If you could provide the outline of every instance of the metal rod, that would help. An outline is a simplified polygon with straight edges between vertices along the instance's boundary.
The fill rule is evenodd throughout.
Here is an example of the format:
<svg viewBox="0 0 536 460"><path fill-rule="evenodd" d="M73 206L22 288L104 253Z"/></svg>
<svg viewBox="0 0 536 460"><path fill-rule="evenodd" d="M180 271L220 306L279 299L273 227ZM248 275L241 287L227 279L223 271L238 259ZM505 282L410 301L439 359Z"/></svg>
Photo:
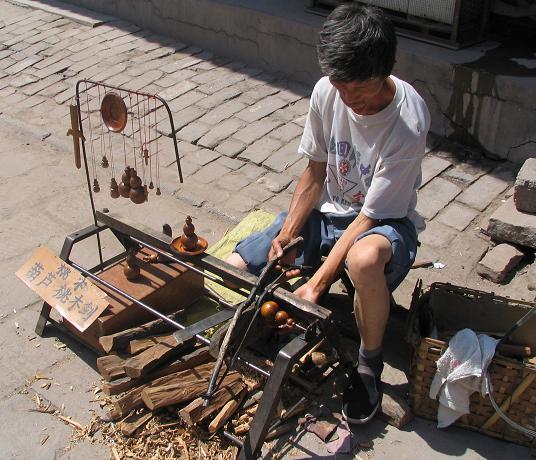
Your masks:
<svg viewBox="0 0 536 460"><path fill-rule="evenodd" d="M137 299L106 281L100 278L74 262L71 261L71 265L85 275L98 282L136 304L166 322L181 330L185 329L186 327L175 321L170 319L165 315L146 304ZM194 337L205 344L210 344L210 340L198 334Z"/></svg>

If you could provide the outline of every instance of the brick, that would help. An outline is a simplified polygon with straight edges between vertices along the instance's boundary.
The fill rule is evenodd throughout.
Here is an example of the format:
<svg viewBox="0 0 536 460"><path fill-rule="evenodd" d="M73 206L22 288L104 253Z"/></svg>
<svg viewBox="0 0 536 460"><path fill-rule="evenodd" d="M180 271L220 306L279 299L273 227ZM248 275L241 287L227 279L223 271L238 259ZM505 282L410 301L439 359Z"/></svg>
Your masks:
<svg viewBox="0 0 536 460"><path fill-rule="evenodd" d="M228 156L220 156L216 161L226 167L233 171L235 171L243 167L246 163L240 160L227 157Z"/></svg>
<svg viewBox="0 0 536 460"><path fill-rule="evenodd" d="M463 231L473 220L479 214L478 211L463 205L456 202L450 203L436 219L439 222L456 229L459 231Z"/></svg>
<svg viewBox="0 0 536 460"><path fill-rule="evenodd" d="M174 114L174 120L175 130L177 131L181 129L192 122L203 116L205 112L202 110L194 106L190 106L179 112Z"/></svg>
<svg viewBox="0 0 536 460"><path fill-rule="evenodd" d="M435 248L445 248L449 246L458 233L457 231L434 220L435 221L428 222L424 231L419 234L419 241L425 245L431 246Z"/></svg>
<svg viewBox="0 0 536 460"><path fill-rule="evenodd" d="M273 193L266 189L258 186L259 185L255 183L251 184L251 183L245 187L242 191L243 195L251 197L254 200L259 203L265 202L273 196Z"/></svg>
<svg viewBox="0 0 536 460"><path fill-rule="evenodd" d="M9 84L14 87L16 88L20 88L29 84L34 83L39 80L39 78L29 74L23 73L19 73L14 76L11 80Z"/></svg>
<svg viewBox="0 0 536 460"><path fill-rule="evenodd" d="M501 241L505 241L536 249L536 215L521 212L516 209L513 197L510 197L493 213L489 220L487 231L492 238Z"/></svg>
<svg viewBox="0 0 536 460"><path fill-rule="evenodd" d="M37 43L32 45L24 49L24 53L27 55L35 55L39 54L50 47L50 44L43 42L39 42Z"/></svg>
<svg viewBox="0 0 536 460"><path fill-rule="evenodd" d="M167 101L171 101L193 89L198 85L190 81L186 80L175 84L175 85L170 87L159 93L160 96Z"/></svg>
<svg viewBox="0 0 536 460"><path fill-rule="evenodd" d="M197 104L200 107L207 109L212 109L231 99L233 99L241 94L241 90L234 86L230 86L232 87L227 87L217 92L206 97Z"/></svg>
<svg viewBox="0 0 536 460"><path fill-rule="evenodd" d="M187 160L192 162L202 167L208 164L213 162L219 158L219 154L211 150L206 149L202 148L197 148L196 150L188 153L184 156Z"/></svg>
<svg viewBox="0 0 536 460"><path fill-rule="evenodd" d="M297 153L298 148L299 144L299 140L297 139L293 142L287 143L280 149L270 155L263 163L263 165L271 170L278 172L282 172L286 170L301 158Z"/></svg>
<svg viewBox="0 0 536 460"><path fill-rule="evenodd" d="M508 183L501 178L493 175L487 175L480 178L466 189L461 195L457 197L457 201L467 205L480 211L482 211L502 192L508 187Z"/></svg>
<svg viewBox="0 0 536 460"><path fill-rule="evenodd" d="M514 200L516 207L519 211L531 213L536 213L536 158L529 158L524 163L517 176L514 187Z"/></svg>
<svg viewBox="0 0 536 460"><path fill-rule="evenodd" d="M120 73L124 72L126 68L126 64L124 63L119 63L121 64L116 64L112 66L109 66L104 70L98 73L93 75L92 78L93 79L97 81L105 81L110 78Z"/></svg>
<svg viewBox="0 0 536 460"><path fill-rule="evenodd" d="M67 51L63 50L64 51L59 51L43 60L35 64L34 67L39 70L49 66L69 56L71 53Z"/></svg>
<svg viewBox="0 0 536 460"><path fill-rule="evenodd" d="M236 118L230 118L219 123L208 131L197 143L198 145L209 148L213 148L224 140L228 138L243 126L244 122Z"/></svg>
<svg viewBox="0 0 536 460"><path fill-rule="evenodd" d="M6 68L5 71L9 74L14 74L20 72L29 67L30 67L37 62L42 61L43 57L35 55L34 56L30 56Z"/></svg>
<svg viewBox="0 0 536 460"><path fill-rule="evenodd" d="M229 171L229 169L222 165L214 162L209 166L202 168L193 175L191 177L192 181L202 184L208 184L226 175Z"/></svg>
<svg viewBox="0 0 536 460"><path fill-rule="evenodd" d="M422 170L422 175L421 188L452 165L451 162L439 157L432 155L428 155L423 159L421 168Z"/></svg>
<svg viewBox="0 0 536 460"><path fill-rule="evenodd" d="M286 174L290 175L296 179L301 177L308 163L308 159L302 156L291 166L286 170Z"/></svg>
<svg viewBox="0 0 536 460"><path fill-rule="evenodd" d="M52 28L48 30L31 36L25 39L28 43L33 44L35 44L43 40L48 37L53 36L63 31L59 28Z"/></svg>
<svg viewBox="0 0 536 460"><path fill-rule="evenodd" d="M179 131L177 133L178 138L187 142L196 143L211 127L201 122L194 122L184 127Z"/></svg>
<svg viewBox="0 0 536 460"><path fill-rule="evenodd" d="M478 161L474 160L469 160L459 164L445 172L442 176L446 177L470 184L491 170L491 165L483 159L479 159Z"/></svg>
<svg viewBox="0 0 536 460"><path fill-rule="evenodd" d="M267 189L275 193L278 193L284 190L293 182L293 178L282 174L272 173L268 173L258 180L258 182L263 183Z"/></svg>
<svg viewBox="0 0 536 460"><path fill-rule="evenodd" d="M226 209L226 213L230 211L235 219L241 220L243 217L257 206L258 202L251 197L247 196L239 196L239 194L232 194L230 198L225 202Z"/></svg>
<svg viewBox="0 0 536 460"><path fill-rule="evenodd" d="M239 173L231 173L223 176L217 182L217 186L223 189L236 192L236 191L240 190L250 184L250 180L245 176ZM244 194L245 196L249 196L248 194Z"/></svg>
<svg viewBox="0 0 536 460"><path fill-rule="evenodd" d="M243 93L241 97L245 103L250 105L254 104L260 100L278 93L280 91L277 87L269 85L259 85L253 89L249 89ZM238 86L244 88L248 88L247 82L241 82Z"/></svg>
<svg viewBox="0 0 536 460"><path fill-rule="evenodd" d="M178 112L184 109L193 105L198 101L207 96L203 93L199 92L195 90L192 90L173 100L169 104L170 108L173 113Z"/></svg>
<svg viewBox="0 0 536 460"><path fill-rule="evenodd" d="M221 90L226 87L231 86L240 81L244 80L245 76L239 73L230 73L224 78L220 78L219 80L215 81L199 86L199 90L207 94L213 94Z"/></svg>
<svg viewBox="0 0 536 460"><path fill-rule="evenodd" d="M258 165L260 165L275 151L279 149L282 145L282 143L276 140L266 137L262 138L249 146L241 154L240 152L239 158L243 159L248 160Z"/></svg>
<svg viewBox="0 0 536 460"><path fill-rule="evenodd" d="M200 120L201 121L210 125L215 125L223 120L232 116L236 113L241 111L245 106L235 100L231 100L224 103L218 107L206 113Z"/></svg>
<svg viewBox="0 0 536 460"><path fill-rule="evenodd" d="M52 98L56 96L60 93L66 90L70 89L70 86L65 83L66 82L60 81L56 83L55 83L40 91L39 94L46 97L50 97Z"/></svg>
<svg viewBox="0 0 536 460"><path fill-rule="evenodd" d="M439 177L436 177L418 192L418 198L417 209L420 214L427 219L431 219L435 217L439 211L449 204L462 190L456 185L446 180Z"/></svg>
<svg viewBox="0 0 536 460"><path fill-rule="evenodd" d="M237 116L247 122L252 122L258 120L267 116L279 109L287 105L287 102L274 96L271 96L263 100L253 106L247 108L237 114Z"/></svg>
<svg viewBox="0 0 536 460"><path fill-rule="evenodd" d="M477 265L477 273L481 276L493 282L498 283L504 281L509 272L520 262L524 255L523 253L514 246L504 243L498 245L491 249Z"/></svg>
<svg viewBox="0 0 536 460"><path fill-rule="evenodd" d="M288 142L297 137L302 135L303 131L303 128L294 123L290 122L292 123L287 123L283 125L271 132L270 131L269 137L276 139L284 143Z"/></svg>
<svg viewBox="0 0 536 460"><path fill-rule="evenodd" d="M62 76L58 74L54 74L37 82L27 86L23 88L22 92L27 95L30 96L34 95L38 93L49 86L57 82L62 79Z"/></svg>
<svg viewBox="0 0 536 460"><path fill-rule="evenodd" d="M149 85L154 82L161 77L162 73L160 70L155 69L145 73L141 76L133 79L129 82L129 89L137 91L138 90L144 90Z"/></svg>
<svg viewBox="0 0 536 460"><path fill-rule="evenodd" d="M57 94L54 98L54 99L56 103L61 105L75 96L75 92L74 88L67 88L67 89Z"/></svg>
<svg viewBox="0 0 536 460"><path fill-rule="evenodd" d="M5 69L17 63L17 61L16 61L10 57L5 57L0 60L0 69Z"/></svg>
<svg viewBox="0 0 536 460"><path fill-rule="evenodd" d="M232 138L227 139L221 143L216 147L216 151L228 157L233 158L237 156L247 147L245 143Z"/></svg>
<svg viewBox="0 0 536 460"><path fill-rule="evenodd" d="M249 124L244 128L237 132L233 137L249 145L272 131L283 124L279 121L268 119L261 119Z"/></svg>
<svg viewBox="0 0 536 460"><path fill-rule="evenodd" d="M35 72L36 75L41 78L45 78L53 74L62 72L69 68L72 63L71 61L65 58L55 63Z"/></svg>
<svg viewBox="0 0 536 460"><path fill-rule="evenodd" d="M262 204L262 209L275 215L279 214L281 212L288 210L291 199L291 195L286 193L280 193L275 195L271 198L263 203Z"/></svg>
<svg viewBox="0 0 536 460"><path fill-rule="evenodd" d="M263 168L250 163L246 163L241 169L240 167L240 172L250 179L252 182L257 180L260 177L265 174L266 174L266 170Z"/></svg>

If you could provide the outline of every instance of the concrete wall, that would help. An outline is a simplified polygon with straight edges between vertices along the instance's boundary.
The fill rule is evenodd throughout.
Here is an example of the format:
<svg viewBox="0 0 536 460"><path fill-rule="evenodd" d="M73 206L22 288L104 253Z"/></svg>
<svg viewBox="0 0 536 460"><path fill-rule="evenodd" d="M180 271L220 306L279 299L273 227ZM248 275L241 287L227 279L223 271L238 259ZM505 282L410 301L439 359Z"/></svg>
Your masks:
<svg viewBox="0 0 536 460"><path fill-rule="evenodd" d="M536 60L534 56L522 56L517 60L501 51L498 43L488 43L457 51L451 50L405 38L400 38L395 74L413 84L428 104L432 117L432 132L460 142L480 147L496 157L521 162L530 157L536 157ZM244 62L310 85L314 84L320 75L315 53L316 34L324 18L305 11L307 0L71 0L71 2L93 10L116 16L157 32Z"/></svg>

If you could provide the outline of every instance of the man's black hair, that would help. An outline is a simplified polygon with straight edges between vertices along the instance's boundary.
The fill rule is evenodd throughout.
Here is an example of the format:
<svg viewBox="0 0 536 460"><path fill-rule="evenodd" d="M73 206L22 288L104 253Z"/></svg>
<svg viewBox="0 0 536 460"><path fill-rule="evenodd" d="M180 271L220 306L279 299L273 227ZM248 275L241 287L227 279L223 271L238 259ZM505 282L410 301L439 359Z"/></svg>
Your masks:
<svg viewBox="0 0 536 460"><path fill-rule="evenodd" d="M319 63L323 74L336 81L346 82L351 81L365 81L375 77L387 77L391 74L395 61L397 40L393 26L380 9L372 7L364 7L354 3L346 3L336 7L327 18L319 34L319 42L317 48Z"/></svg>

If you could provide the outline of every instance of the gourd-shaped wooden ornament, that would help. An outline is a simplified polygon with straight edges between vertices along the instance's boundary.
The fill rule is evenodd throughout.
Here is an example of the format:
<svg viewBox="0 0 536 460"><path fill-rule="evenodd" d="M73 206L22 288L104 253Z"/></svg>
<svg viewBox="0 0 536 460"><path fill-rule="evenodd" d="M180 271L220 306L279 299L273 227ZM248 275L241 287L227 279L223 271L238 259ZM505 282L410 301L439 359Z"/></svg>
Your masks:
<svg viewBox="0 0 536 460"><path fill-rule="evenodd" d="M102 168L108 168L109 166L109 162L105 154L102 158L101 163Z"/></svg>
<svg viewBox="0 0 536 460"><path fill-rule="evenodd" d="M115 199L119 197L120 195L119 189L118 186L116 179L112 177L111 179L110 188L110 196Z"/></svg>
<svg viewBox="0 0 536 460"><path fill-rule="evenodd" d="M134 169L130 169L130 178L129 183L130 187L129 196L132 202L139 204L143 203L146 199L146 197L141 178L137 175L137 171Z"/></svg>
<svg viewBox="0 0 536 460"><path fill-rule="evenodd" d="M93 185L93 191L96 193L100 192L100 186L98 181L95 177Z"/></svg>
<svg viewBox="0 0 536 460"><path fill-rule="evenodd" d="M183 227L183 235L181 235L180 240L183 248L187 251L192 251L196 250L198 243L198 238L195 232L195 228L193 224L192 225L192 220L190 216L187 216L185 225Z"/></svg>
<svg viewBox="0 0 536 460"><path fill-rule="evenodd" d="M118 187L119 192L121 196L127 198L129 197L130 187L130 171L131 167L127 166L124 171L124 172L121 177L121 182Z"/></svg>
<svg viewBox="0 0 536 460"><path fill-rule="evenodd" d="M123 270L125 275L128 280L133 280L137 279L140 275L140 268L138 264L136 259L134 250L132 248L128 250L126 259L126 263Z"/></svg>

